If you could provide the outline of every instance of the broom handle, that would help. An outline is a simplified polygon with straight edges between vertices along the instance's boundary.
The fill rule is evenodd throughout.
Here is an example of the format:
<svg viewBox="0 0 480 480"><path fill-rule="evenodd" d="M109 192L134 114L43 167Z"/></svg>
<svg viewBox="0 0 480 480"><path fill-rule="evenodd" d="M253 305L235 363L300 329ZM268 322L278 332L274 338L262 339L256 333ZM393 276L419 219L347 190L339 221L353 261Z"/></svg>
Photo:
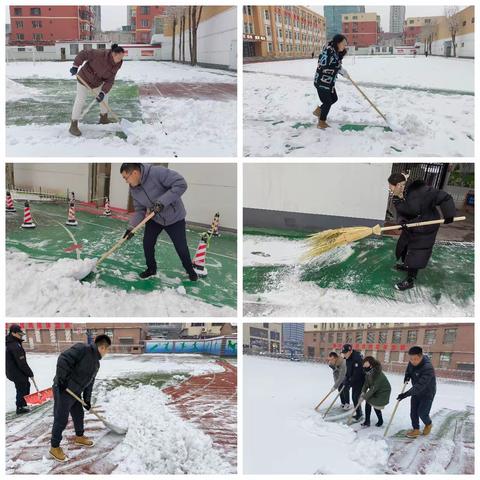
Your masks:
<svg viewBox="0 0 480 480"><path fill-rule="evenodd" d="M386 428L384 433L384 437L386 437L389 429L392 423L393 419L395 415L400 402L400 400L397 400L397 402L395 406L391 416L388 424ZM405 382L401 391L401 393L404 393L404 391L408 383L409 382Z"/></svg>
<svg viewBox="0 0 480 480"><path fill-rule="evenodd" d="M117 243L113 245L111 249L104 253L99 259L96 264L97 267L101 263L119 248L128 238L123 236ZM155 212L153 211L143 219L137 226L132 229L130 233L133 234L137 232L141 228L151 219L155 216Z"/></svg>
<svg viewBox="0 0 480 480"><path fill-rule="evenodd" d="M324 419L329 412L333 406L343 390L344 390L345 387L343 385L342 387L338 392L334 399L328 408L325 412L323 416Z"/></svg>
<svg viewBox="0 0 480 480"><path fill-rule="evenodd" d="M384 120L387 124L387 126L389 122L385 116L376 106L369 98L360 88L352 78L348 75L347 76L349 80L350 80L353 85L367 101L375 110Z"/></svg>
<svg viewBox="0 0 480 480"><path fill-rule="evenodd" d="M118 116L114 113L108 104L103 99L100 103L104 105L107 109L108 111L114 118L117 122L121 122ZM92 88L78 75L75 77L96 97L97 96Z"/></svg>
<svg viewBox="0 0 480 480"><path fill-rule="evenodd" d="M445 220L446 219L441 219L437 220L435 220L413 223L411 223L404 225L409 228L438 224L443 224ZM381 227L381 232L400 229L402 228L402 225L394 225L396 226ZM462 216L458 217L454 217L453 220L454 222L466 220L466 216Z"/></svg>
<svg viewBox="0 0 480 480"><path fill-rule="evenodd" d="M327 395L323 397L323 398L314 409L315 410L317 410L323 403L331 394L334 391L330 390Z"/></svg>

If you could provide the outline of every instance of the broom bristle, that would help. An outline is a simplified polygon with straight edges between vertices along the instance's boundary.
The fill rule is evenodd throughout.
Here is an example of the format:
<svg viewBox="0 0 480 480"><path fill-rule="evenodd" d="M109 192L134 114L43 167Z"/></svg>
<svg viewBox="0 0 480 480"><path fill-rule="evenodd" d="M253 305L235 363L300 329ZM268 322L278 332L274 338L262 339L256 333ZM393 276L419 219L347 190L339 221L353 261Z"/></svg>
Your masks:
<svg viewBox="0 0 480 480"><path fill-rule="evenodd" d="M372 235L373 231L372 227L345 227L347 228L332 229L317 233L310 236L307 241L308 249L302 257L302 260L310 260L338 247L345 245Z"/></svg>

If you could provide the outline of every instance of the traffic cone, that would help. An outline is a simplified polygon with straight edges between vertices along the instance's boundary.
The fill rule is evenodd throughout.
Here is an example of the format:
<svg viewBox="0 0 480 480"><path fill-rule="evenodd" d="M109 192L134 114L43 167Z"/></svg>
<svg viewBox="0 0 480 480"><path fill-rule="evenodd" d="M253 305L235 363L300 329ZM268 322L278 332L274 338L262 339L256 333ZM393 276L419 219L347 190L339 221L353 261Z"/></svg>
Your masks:
<svg viewBox="0 0 480 480"><path fill-rule="evenodd" d="M67 226L78 226L78 223L76 219L75 210L75 203L72 201L69 203L68 216L66 223Z"/></svg>
<svg viewBox="0 0 480 480"><path fill-rule="evenodd" d="M26 200L24 206L24 220L22 225L20 226L23 228L34 228L37 226L36 225L33 221L28 200Z"/></svg>
<svg viewBox="0 0 480 480"><path fill-rule="evenodd" d="M215 215L211 225L210 231L209 229L208 233L212 236L219 236L219 220L220 214L217 212Z"/></svg>
<svg viewBox="0 0 480 480"><path fill-rule="evenodd" d="M109 199L106 196L105 200L104 211L103 215L106 216L111 216L112 214L111 210L110 209Z"/></svg>
<svg viewBox="0 0 480 480"><path fill-rule="evenodd" d="M8 190L6 193L6 212L9 213L14 213L16 212L16 208L15 210L13 199L10 192Z"/></svg>
<svg viewBox="0 0 480 480"><path fill-rule="evenodd" d="M207 276L206 261L207 244L208 240L208 234L205 232L202 236L193 260L192 264L196 273L200 276Z"/></svg>

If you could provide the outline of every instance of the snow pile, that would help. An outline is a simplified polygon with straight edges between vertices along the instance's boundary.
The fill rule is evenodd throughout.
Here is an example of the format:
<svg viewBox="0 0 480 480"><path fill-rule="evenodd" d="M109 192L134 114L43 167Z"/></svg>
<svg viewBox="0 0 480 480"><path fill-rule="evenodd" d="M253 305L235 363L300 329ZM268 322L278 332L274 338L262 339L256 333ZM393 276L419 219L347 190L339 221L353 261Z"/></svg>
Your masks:
<svg viewBox="0 0 480 480"><path fill-rule="evenodd" d="M222 474L235 473L233 467L222 458L213 446L211 438L191 424L181 419L175 411L167 405L169 398L154 386L142 386L135 389L120 387L109 392L102 405L106 409L106 419L123 427L128 427L128 431L123 442L112 451L110 460L118 465L113 474Z"/></svg>
<svg viewBox="0 0 480 480"><path fill-rule="evenodd" d="M171 288L143 294L115 289L100 288L94 283L80 283L73 277L82 275L91 264L91 260L84 260L80 265L78 261L60 260L53 264L30 259L25 253L8 251L6 261L6 270L7 274L6 291L7 315L14 316L102 316L106 317L117 316L122 317L129 316L142 317L155 316L234 316L236 313L234 309L225 306L220 308L182 294Z"/></svg>
<svg viewBox="0 0 480 480"><path fill-rule="evenodd" d="M81 280L94 270L97 260L95 259L80 259L76 260L72 259L59 259L50 266L45 272L46 276L54 280L61 280L65 278L72 278L76 280Z"/></svg>
<svg viewBox="0 0 480 480"><path fill-rule="evenodd" d="M34 88L25 86L8 78L6 80L6 98L5 96L7 102L14 102L28 98L37 97L42 93Z"/></svg>

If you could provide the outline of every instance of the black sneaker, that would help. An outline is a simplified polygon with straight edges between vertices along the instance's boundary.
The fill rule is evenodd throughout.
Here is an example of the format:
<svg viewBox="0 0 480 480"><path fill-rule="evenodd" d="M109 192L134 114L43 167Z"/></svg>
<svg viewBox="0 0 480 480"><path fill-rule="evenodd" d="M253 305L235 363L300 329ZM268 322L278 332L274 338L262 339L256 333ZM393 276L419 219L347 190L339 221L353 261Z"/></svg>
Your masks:
<svg viewBox="0 0 480 480"><path fill-rule="evenodd" d="M198 274L194 271L190 273L189 274L189 280L192 281L197 281L198 279Z"/></svg>
<svg viewBox="0 0 480 480"><path fill-rule="evenodd" d="M360 414L356 414L353 418L355 421L359 421L362 417L364 415Z"/></svg>
<svg viewBox="0 0 480 480"><path fill-rule="evenodd" d="M16 410L16 414L18 415L25 414L30 412L30 409L26 407L18 407Z"/></svg>
<svg viewBox="0 0 480 480"><path fill-rule="evenodd" d="M364 427L368 427L372 426L369 424L371 423L366 421L362 423L361 426Z"/></svg>
<svg viewBox="0 0 480 480"><path fill-rule="evenodd" d="M408 278L403 281L396 284L395 287L396 289L400 291L404 291L410 289L414 287L414 280Z"/></svg>
<svg viewBox="0 0 480 480"><path fill-rule="evenodd" d="M156 268L155 270L149 269L148 268L143 272L142 272L139 274L140 278L145 279L151 276L157 275L156 274Z"/></svg>
<svg viewBox="0 0 480 480"><path fill-rule="evenodd" d="M408 267L405 264L401 263L402 264L398 263L393 267L398 271L408 271Z"/></svg>
<svg viewBox="0 0 480 480"><path fill-rule="evenodd" d="M375 425L376 427L380 427L383 426L383 420L379 420Z"/></svg>

